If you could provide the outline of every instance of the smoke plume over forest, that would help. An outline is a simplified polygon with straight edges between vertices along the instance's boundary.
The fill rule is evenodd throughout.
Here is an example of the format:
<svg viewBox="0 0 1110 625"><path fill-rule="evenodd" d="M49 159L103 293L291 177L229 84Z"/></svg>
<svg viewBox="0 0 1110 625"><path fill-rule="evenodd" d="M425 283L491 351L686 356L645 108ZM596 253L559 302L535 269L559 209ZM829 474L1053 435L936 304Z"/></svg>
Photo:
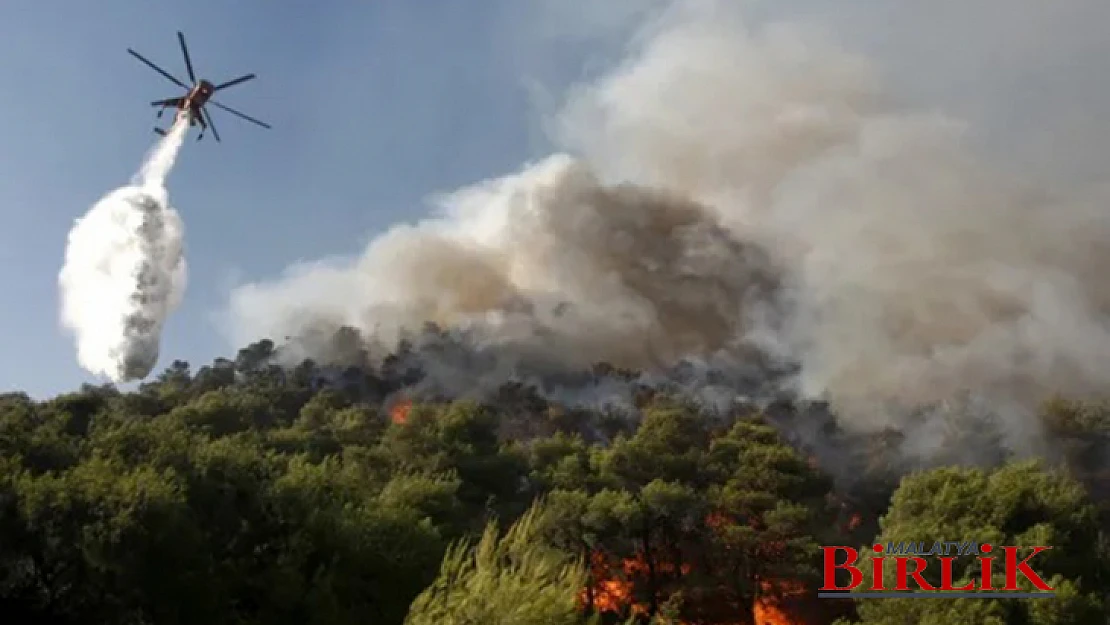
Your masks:
<svg viewBox="0 0 1110 625"><path fill-rule="evenodd" d="M864 430L892 427L923 434L938 428L949 407L1001 420L1012 447L1027 448L1041 436L1032 413L1051 394L1088 395L1110 384L1110 290L1099 271L1110 264L1110 222L1104 196L1083 188L1044 188L1010 175L969 146L962 121L901 105L886 91L874 63L807 29L790 23L754 27L726 2L683 2L647 20L610 71L569 91L552 127L558 152L513 172L438 197L436 216L382 232L353 262L301 264L274 281L242 285L233 294L229 310L239 345L262 336L293 338L285 353L325 361L341 358L331 334L342 325L356 328L372 359L433 322L469 346L465 355L417 348L426 372L440 387L459 389L585 369L596 361L672 378L677 365L719 396L781 393L827 401L844 425ZM605 399L595 385L588 401Z"/></svg>

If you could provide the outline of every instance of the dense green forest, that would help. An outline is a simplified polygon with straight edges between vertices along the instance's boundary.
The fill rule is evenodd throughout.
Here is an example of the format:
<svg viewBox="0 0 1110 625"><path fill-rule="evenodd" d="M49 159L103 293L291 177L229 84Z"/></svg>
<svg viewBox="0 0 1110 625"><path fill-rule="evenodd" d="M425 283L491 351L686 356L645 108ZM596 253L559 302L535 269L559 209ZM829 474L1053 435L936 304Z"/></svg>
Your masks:
<svg viewBox="0 0 1110 625"><path fill-rule="evenodd" d="M969 439L987 463L909 468L899 461L897 434L851 435L836 431L835 420L785 400L761 407L740 402L724 412L663 388L639 387L632 410L593 410L559 404L519 381L478 397L462 399L415 392L420 373L389 359L379 365L282 367L273 363L274 343L263 341L195 370L180 361L133 392L90 386L40 402L15 392L0 396L0 617L5 624L314 624L407 625L627 623L747 624L832 623L1028 624L1105 623L1110 612L1110 552L1106 537L1110 410L1060 399L1045 405L1041 415L1052 452L1030 460L991 447L991 432L967 432L955 421L950 446ZM1059 591L1052 600L818 600L820 546L931 539L1053 545L1035 566ZM975 562L956 565L957 585L979 573ZM803 422L821 437L796 435ZM592 376L625 375L601 366Z"/></svg>

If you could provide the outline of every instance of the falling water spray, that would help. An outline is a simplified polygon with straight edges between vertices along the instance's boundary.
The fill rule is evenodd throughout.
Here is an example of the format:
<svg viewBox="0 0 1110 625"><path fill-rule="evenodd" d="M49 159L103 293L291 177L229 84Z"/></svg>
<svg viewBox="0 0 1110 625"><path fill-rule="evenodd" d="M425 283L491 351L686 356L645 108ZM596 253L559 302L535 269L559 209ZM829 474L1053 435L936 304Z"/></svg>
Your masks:
<svg viewBox="0 0 1110 625"><path fill-rule="evenodd" d="M59 276L61 296L61 323L75 335L78 362L89 372L105 376L114 382L142 379L152 370L158 359L161 331L167 317L181 302L186 284L186 265L183 253L184 224L170 204L164 182L175 161L189 127L186 117L181 117L147 156L131 184L108 193L77 221L69 234L64 265Z"/></svg>

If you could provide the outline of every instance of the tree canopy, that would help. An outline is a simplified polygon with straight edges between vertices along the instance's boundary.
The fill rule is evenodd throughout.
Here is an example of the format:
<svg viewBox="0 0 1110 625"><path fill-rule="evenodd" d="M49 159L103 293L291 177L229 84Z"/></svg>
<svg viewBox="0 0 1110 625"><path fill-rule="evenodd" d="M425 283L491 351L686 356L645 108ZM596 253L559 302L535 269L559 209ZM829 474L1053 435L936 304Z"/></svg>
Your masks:
<svg viewBox="0 0 1110 625"><path fill-rule="evenodd" d="M467 399L417 391L420 375L401 355L371 367L360 351L341 370L307 361L293 367L274 364L275 344L266 340L196 370L180 360L133 392L93 386L39 401L17 392L0 396L0 613L5 623L272 625L289 624L636 623L707 625L830 623L1105 623L1110 572L1105 530L1107 417L1101 407L1058 400L1045 407L1046 430L1063 442L1058 455L1040 462L1012 461L993 467L937 466L898 479L884 469L882 435L855 441L856 468L821 466L819 453L794 439L789 421L746 405L724 411L699 404L683 393L644 388L626 410L562 404L519 381ZM1058 600L817 600L822 546L930 539L1054 545L1036 562L1058 588ZM601 367L584 375L634 377L631 373ZM957 583L973 574L970 560L956 567Z"/></svg>

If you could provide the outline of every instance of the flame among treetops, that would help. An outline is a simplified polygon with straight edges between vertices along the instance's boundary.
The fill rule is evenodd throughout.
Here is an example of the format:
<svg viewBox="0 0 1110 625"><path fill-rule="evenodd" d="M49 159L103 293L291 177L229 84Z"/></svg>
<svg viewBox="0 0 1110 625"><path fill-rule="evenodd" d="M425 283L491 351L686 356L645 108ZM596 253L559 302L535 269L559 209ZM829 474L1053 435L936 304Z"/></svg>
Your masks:
<svg viewBox="0 0 1110 625"><path fill-rule="evenodd" d="M591 553L590 562L591 579L595 581L592 586L583 589L580 594L580 602L587 607L592 596L592 603L596 611L622 614L645 615L649 612L647 603L635 600L633 578L652 574L651 565L640 551L635 557L624 559L621 563L621 577L615 577L607 555L598 549ZM673 575L675 566L668 562L655 563L654 573ZM691 570L690 564L683 564L678 568L683 576L689 574Z"/></svg>
<svg viewBox="0 0 1110 625"><path fill-rule="evenodd" d="M676 568L674 563L665 560L649 563L643 552L637 552L635 557L622 559L617 567L612 566L610 558L599 549L590 553L590 584L580 591L578 597L579 605L587 609L591 604L596 612L617 614L623 616L648 616L650 612L649 602L642 597L637 597L636 580L652 575L671 577L690 575L693 569L689 563L682 563ZM670 620L661 614L656 615L656 622L674 625L804 625L804 621L791 614L786 604L792 599L806 595L806 588L801 582L784 580L761 582L761 595L752 603L750 619L740 615L738 606L732 616L724 619ZM712 602L715 597L705 597Z"/></svg>
<svg viewBox="0 0 1110 625"><path fill-rule="evenodd" d="M413 404L412 400L402 396L394 405L390 411L390 418L392 423L402 425L406 423Z"/></svg>
<svg viewBox="0 0 1110 625"><path fill-rule="evenodd" d="M784 605L784 602L797 597L803 597L806 593L806 587L801 582L785 581L763 582L764 594L755 601L753 607L753 615L754 625L802 625L803 621L789 612Z"/></svg>

